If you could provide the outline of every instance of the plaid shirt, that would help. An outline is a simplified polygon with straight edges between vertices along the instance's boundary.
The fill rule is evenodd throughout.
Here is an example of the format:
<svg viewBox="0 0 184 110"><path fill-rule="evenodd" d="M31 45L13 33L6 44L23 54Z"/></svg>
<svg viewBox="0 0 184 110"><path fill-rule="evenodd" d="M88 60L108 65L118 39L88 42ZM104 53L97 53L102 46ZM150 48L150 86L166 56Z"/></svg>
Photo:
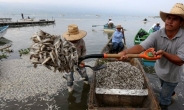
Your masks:
<svg viewBox="0 0 184 110"><path fill-rule="evenodd" d="M86 55L86 48L85 43L83 39L78 40L76 43L73 43L75 46L77 50L78 56L79 57L84 56L82 55Z"/></svg>

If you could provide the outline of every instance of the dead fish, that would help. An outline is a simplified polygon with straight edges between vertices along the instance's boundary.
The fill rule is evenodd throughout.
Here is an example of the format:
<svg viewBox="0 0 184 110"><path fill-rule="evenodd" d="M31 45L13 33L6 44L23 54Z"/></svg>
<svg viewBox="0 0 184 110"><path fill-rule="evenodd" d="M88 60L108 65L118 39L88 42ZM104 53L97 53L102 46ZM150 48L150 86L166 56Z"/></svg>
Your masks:
<svg viewBox="0 0 184 110"><path fill-rule="evenodd" d="M37 34L32 36L33 44L30 48L30 54L36 54L38 58L39 59L33 59L36 60L32 62L35 64L39 64L37 63L43 62L40 64L47 66L47 68L53 69L50 67L53 67L54 71L58 71L57 70L61 72L65 71L67 72L73 70L74 70L74 66L78 60L78 54L77 54L75 46L71 43L65 39L61 38L61 36L59 35L50 35L50 34L45 32L41 30L40 31L36 33Z"/></svg>
<svg viewBox="0 0 184 110"><path fill-rule="evenodd" d="M42 65L43 65L51 59L51 57L47 57L42 63Z"/></svg>
<svg viewBox="0 0 184 110"><path fill-rule="evenodd" d="M39 35L36 36L36 38L39 39L37 40L41 42L41 39Z"/></svg>

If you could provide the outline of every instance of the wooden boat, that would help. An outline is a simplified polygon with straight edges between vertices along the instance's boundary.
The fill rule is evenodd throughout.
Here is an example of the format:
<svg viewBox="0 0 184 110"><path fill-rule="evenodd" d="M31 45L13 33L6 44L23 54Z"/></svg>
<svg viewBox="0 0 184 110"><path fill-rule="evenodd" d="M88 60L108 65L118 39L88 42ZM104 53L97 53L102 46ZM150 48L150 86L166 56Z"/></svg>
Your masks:
<svg viewBox="0 0 184 110"><path fill-rule="evenodd" d="M149 35L149 33L143 29L141 28L137 33L134 38L134 45L140 44L140 43L146 39Z"/></svg>
<svg viewBox="0 0 184 110"><path fill-rule="evenodd" d="M9 26L4 26L0 27L0 37L3 37L6 33Z"/></svg>
<svg viewBox="0 0 184 110"><path fill-rule="evenodd" d="M134 45L140 44L140 43L146 39L149 35L149 33L143 29L141 28L135 36L134 39ZM154 66L154 65L156 61L154 60L150 60L142 59L144 65L147 66Z"/></svg>
<svg viewBox="0 0 184 110"><path fill-rule="evenodd" d="M20 21L34 21L34 18L27 18L25 19L20 19Z"/></svg>
<svg viewBox="0 0 184 110"><path fill-rule="evenodd" d="M109 24L105 24L103 30L105 32L109 33L113 33L115 30L116 29L114 25L113 28L109 28L108 25Z"/></svg>
<svg viewBox="0 0 184 110"><path fill-rule="evenodd" d="M118 90L121 91L126 91L128 90L119 89L121 90L112 89L114 90L109 89L108 91L117 91L115 92L117 93L109 92L111 93L105 92L101 93L96 90L100 88L96 88L96 83L95 71L94 73L91 84L89 97L88 110L160 110L160 107L156 98L149 84L149 81L142 66L137 58L135 58L128 62L130 62L133 66L134 65L141 70L142 73L144 78L144 90L147 90L147 94L138 95L128 94L124 93L118 94L120 92L117 92ZM105 53L111 53L111 50L112 46L111 42L112 36L111 38L107 44L105 46L101 52L102 54ZM95 65L98 65L98 60L111 61L113 61L110 59L97 59ZM133 63L131 63L132 61L133 60ZM103 90L103 88L100 89ZM126 46L125 47L126 49Z"/></svg>
<svg viewBox="0 0 184 110"><path fill-rule="evenodd" d="M148 31L149 34L153 33L153 29L156 24L154 23L150 28Z"/></svg>

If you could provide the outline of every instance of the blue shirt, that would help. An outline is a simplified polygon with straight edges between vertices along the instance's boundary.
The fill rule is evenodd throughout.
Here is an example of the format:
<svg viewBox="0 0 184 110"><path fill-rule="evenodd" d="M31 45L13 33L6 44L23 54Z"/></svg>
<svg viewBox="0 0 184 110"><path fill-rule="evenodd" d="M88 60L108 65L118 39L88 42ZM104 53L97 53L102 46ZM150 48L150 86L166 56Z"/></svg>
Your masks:
<svg viewBox="0 0 184 110"><path fill-rule="evenodd" d="M113 35L112 42L117 42L118 43L122 42L123 36L122 32L120 32L117 30L116 30Z"/></svg>
<svg viewBox="0 0 184 110"><path fill-rule="evenodd" d="M154 26L153 28L153 32L154 32L160 29L160 26Z"/></svg>

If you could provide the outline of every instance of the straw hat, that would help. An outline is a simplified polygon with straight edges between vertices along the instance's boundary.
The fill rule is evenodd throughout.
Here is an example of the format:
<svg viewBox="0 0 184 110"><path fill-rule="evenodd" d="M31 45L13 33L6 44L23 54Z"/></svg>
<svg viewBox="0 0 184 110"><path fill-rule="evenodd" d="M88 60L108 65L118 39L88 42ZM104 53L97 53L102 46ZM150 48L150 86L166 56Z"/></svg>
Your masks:
<svg viewBox="0 0 184 110"><path fill-rule="evenodd" d="M79 30L77 25L73 24L69 24L71 25L68 25L68 31L66 32L62 35L66 40L71 41L78 40L86 36L87 32L82 30Z"/></svg>
<svg viewBox="0 0 184 110"><path fill-rule="evenodd" d="M176 3L172 8L169 13L164 12L160 11L160 15L161 19L165 22L166 18L168 14L176 15L182 17L184 20L184 5L181 3ZM181 27L184 28L184 25Z"/></svg>
<svg viewBox="0 0 184 110"><path fill-rule="evenodd" d="M121 25L117 25L116 27L117 28L115 29L122 28Z"/></svg>

